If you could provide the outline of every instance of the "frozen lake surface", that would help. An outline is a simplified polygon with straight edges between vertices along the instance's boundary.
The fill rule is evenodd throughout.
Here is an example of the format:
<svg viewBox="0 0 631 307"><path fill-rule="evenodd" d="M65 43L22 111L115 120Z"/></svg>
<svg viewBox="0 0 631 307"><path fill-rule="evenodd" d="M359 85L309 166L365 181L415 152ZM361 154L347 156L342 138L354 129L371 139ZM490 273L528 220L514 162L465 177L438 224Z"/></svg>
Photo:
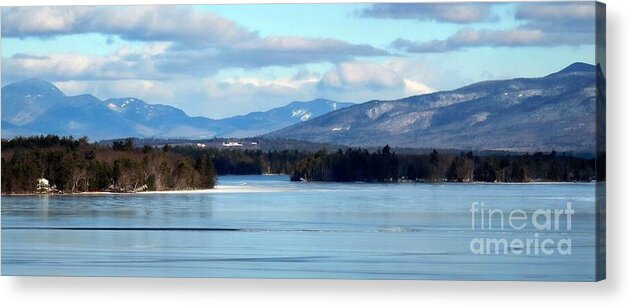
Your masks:
<svg viewBox="0 0 631 307"><path fill-rule="evenodd" d="M268 176L220 176L218 188L211 191L168 193L37 196L2 196L2 275L121 276L285 278L420 279L496 280L593 280L595 273L594 214L595 184L430 184L302 183L290 182L287 176L272 175ZM570 231L562 217L560 229L538 231L531 223L519 230L508 227L500 229L472 229L471 206L476 202L490 209L499 207L505 214L518 209L530 214L539 209L564 209L570 201L574 212ZM473 254L470 242L476 238L513 239L527 240L536 236L553 241L572 240L571 255L513 253L514 248L507 254ZM493 223L501 225L497 214Z"/></svg>

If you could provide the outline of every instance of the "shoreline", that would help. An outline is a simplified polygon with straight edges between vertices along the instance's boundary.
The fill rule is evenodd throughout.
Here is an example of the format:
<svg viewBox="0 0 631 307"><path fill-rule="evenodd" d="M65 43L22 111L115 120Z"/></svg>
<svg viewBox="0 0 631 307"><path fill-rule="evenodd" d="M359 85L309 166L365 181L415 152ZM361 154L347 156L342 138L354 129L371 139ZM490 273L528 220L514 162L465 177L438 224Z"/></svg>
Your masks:
<svg viewBox="0 0 631 307"><path fill-rule="evenodd" d="M273 188L229 185L217 186L211 189L174 190L154 191L130 192L113 192L93 191L87 192L65 193L61 194L57 193L14 193L12 194L2 193L1 196L91 196L114 195L122 195L120 196L129 195L129 196L136 195L147 195L170 194L219 194L242 193L264 193L283 192L295 190L296 189L280 188Z"/></svg>
<svg viewBox="0 0 631 307"><path fill-rule="evenodd" d="M300 191L293 187L286 188L270 187L261 187L245 185L217 185L214 188L208 189L174 190L154 191L128 192L113 192L95 191L57 194L59 193L1 193L0 196L91 196L114 195L148 195L171 194L219 194L242 193L273 193L295 191ZM288 181L288 183L316 183L325 184L329 183L344 184L365 184L369 185L376 184L411 184L434 185L528 185L544 185L585 184L595 184L599 183L595 181L587 182L530 182L397 182L375 183L362 181L358 182L309 181L303 182L296 182Z"/></svg>

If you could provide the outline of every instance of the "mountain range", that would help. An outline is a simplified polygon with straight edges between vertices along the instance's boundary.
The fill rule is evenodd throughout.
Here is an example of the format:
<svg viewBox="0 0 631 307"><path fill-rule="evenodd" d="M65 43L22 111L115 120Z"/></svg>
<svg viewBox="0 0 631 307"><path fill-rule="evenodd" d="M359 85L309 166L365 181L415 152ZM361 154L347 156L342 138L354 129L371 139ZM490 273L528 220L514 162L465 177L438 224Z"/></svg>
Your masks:
<svg viewBox="0 0 631 307"><path fill-rule="evenodd" d="M604 96L597 99L597 95L604 94L604 77L599 67L583 63L575 63L562 70L543 77L480 82L457 89L387 101L371 101L326 114L307 122L297 124L268 134L267 138L290 139L355 146L377 146L385 144L397 147L458 149L471 150L547 151L552 150L594 152L596 139L596 117L597 101L604 111ZM603 86L597 91L597 80Z"/></svg>
<svg viewBox="0 0 631 307"><path fill-rule="evenodd" d="M218 137L247 137L260 136L264 139L293 140L364 147L389 145L395 147L473 150L536 151L574 151L593 152L596 144L596 111L605 109L604 86L605 79L599 67L583 63L574 63L566 68L543 77L485 81L448 91L443 91L393 100L376 100L358 104L318 99L307 102L294 102L275 109L222 119L189 116L180 109L166 105L148 103L136 98L122 98L102 100L90 95L67 96L50 82L34 79L11 84L2 88L2 138L19 135L48 134L81 136L86 135L95 140L130 137L149 138L179 138L196 139ZM604 123L604 111L602 115L600 122Z"/></svg>
<svg viewBox="0 0 631 307"><path fill-rule="evenodd" d="M188 138L233 137L254 136L271 132L324 114L328 112L351 106L351 103L318 99L307 102L293 102L287 105L264 112L258 112L222 119L213 119L189 116L183 111L172 106L160 104L150 104L137 98L120 98L101 100L94 96L87 94L75 96L67 96L52 83L37 78L7 85L2 88L2 138L8 138L19 135L55 134L59 135L86 136L96 140L130 137Z"/></svg>

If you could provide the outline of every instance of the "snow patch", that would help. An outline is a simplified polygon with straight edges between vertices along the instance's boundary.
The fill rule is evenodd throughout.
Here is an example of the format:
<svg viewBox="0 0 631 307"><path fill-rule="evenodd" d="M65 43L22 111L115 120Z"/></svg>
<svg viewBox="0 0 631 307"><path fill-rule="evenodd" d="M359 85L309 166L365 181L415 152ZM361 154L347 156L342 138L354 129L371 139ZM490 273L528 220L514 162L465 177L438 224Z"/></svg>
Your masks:
<svg viewBox="0 0 631 307"><path fill-rule="evenodd" d="M108 103L107 107L111 110L117 112L121 112L121 110L119 110L118 106L117 106L113 103Z"/></svg>
<svg viewBox="0 0 631 307"><path fill-rule="evenodd" d="M392 104L388 103L383 103L379 105L368 110L367 110L365 114L371 119L375 119L379 117L385 113L389 111L394 107Z"/></svg>
<svg viewBox="0 0 631 307"><path fill-rule="evenodd" d="M482 122L486 121L488 117L491 114L488 112L480 112L482 113L477 113L471 116L471 124L469 125L473 125Z"/></svg>
<svg viewBox="0 0 631 307"><path fill-rule="evenodd" d="M311 118L312 115L308 110L304 109L298 109L296 110L292 110L292 118L294 118L299 117L301 121L305 121Z"/></svg>
<svg viewBox="0 0 631 307"><path fill-rule="evenodd" d="M381 123L377 127L377 129L387 131L396 134L405 133L416 127L419 127L423 129L430 127L433 116L435 113L435 111L423 111L419 112L413 112L407 113L401 112L396 116L392 116L387 120Z"/></svg>
<svg viewBox="0 0 631 307"><path fill-rule="evenodd" d="M335 127L330 130L333 132L347 131L351 128L349 124L348 126L344 127Z"/></svg>
<svg viewBox="0 0 631 307"><path fill-rule="evenodd" d="M473 100L479 98L483 94L474 92L472 93L460 94L456 93L438 94L437 97L438 100L430 102L429 106L433 108L440 108L467 101Z"/></svg>

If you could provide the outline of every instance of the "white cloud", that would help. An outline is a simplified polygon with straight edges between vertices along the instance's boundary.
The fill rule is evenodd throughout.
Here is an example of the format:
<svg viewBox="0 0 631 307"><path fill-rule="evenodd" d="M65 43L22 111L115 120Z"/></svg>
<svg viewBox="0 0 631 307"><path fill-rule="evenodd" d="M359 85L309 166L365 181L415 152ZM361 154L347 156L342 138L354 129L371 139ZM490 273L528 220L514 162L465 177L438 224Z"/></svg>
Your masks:
<svg viewBox="0 0 631 307"><path fill-rule="evenodd" d="M405 85L404 89L404 93L408 96L416 95L433 92L433 89L428 86L427 85L420 82L405 78L403 80Z"/></svg>
<svg viewBox="0 0 631 307"><path fill-rule="evenodd" d="M553 20L559 22L570 20L574 20L593 21L595 17L595 4L592 2L570 2L566 3L526 3L521 5L516 13L516 19L530 20L547 21Z"/></svg>
<svg viewBox="0 0 631 307"><path fill-rule="evenodd" d="M521 25L508 29L484 29L462 28L446 39L423 41L416 41L400 38L392 42L391 47L413 53L436 53L447 52L466 48L487 46L492 47L517 47L540 46L573 46L594 44L595 40L596 20L595 2L560 2L558 3L523 3L518 6L514 16L515 20L520 21Z"/></svg>
<svg viewBox="0 0 631 307"><path fill-rule="evenodd" d="M431 92L433 90L424 83L413 78L404 76L401 67L389 62L382 64L373 62L359 61L338 63L334 68L325 73L322 78L318 83L318 92L319 96L328 97L332 97L332 99L357 101L358 102L376 99L392 99Z"/></svg>
<svg viewBox="0 0 631 307"><path fill-rule="evenodd" d="M172 87L166 86L165 81L145 80L109 80L87 81L69 81L55 82L55 85L68 95L78 95L88 93L102 99L131 97L135 97L146 101L150 103L167 103L176 99L176 90Z"/></svg>
<svg viewBox="0 0 631 307"><path fill-rule="evenodd" d="M313 84L317 83L320 79L316 77L312 76L306 78L300 79L296 79L292 77L288 77L275 79L263 79L258 77L252 76L246 77L237 77L229 78L223 82L234 85L252 85L258 87L275 87L292 88L296 89L306 85Z"/></svg>
<svg viewBox="0 0 631 307"><path fill-rule="evenodd" d="M163 48L154 53L143 52L145 56L151 56L150 64L165 73L188 74L198 76L208 76L222 69L234 67L253 68L272 66L291 66L296 64L346 61L358 56L379 56L388 55L386 51L364 44L352 44L341 40L326 38L308 38L289 36L273 36L261 37L257 32L248 30L225 18L210 12L196 10L190 6L166 6L69 7L25 7L2 9L2 37L32 37L49 38L61 35L88 33L98 33L109 36L117 36L125 40L146 42Z"/></svg>
<svg viewBox="0 0 631 307"><path fill-rule="evenodd" d="M147 80L136 79L132 80L112 80L72 81L54 82L58 87L68 95L75 95L90 93L101 99L113 98L132 97L138 98L153 104L158 103L171 105L180 108L190 115L195 116L205 116L213 118L222 118L257 111L264 111L276 107L285 105L294 100L310 100L315 98L315 80L307 80L293 81L283 78L276 80L263 80L252 77L245 77L240 79L233 79L226 81L219 81L212 78L197 79Z"/></svg>
<svg viewBox="0 0 631 307"><path fill-rule="evenodd" d="M172 41L187 45L218 45L234 43L247 39L255 38L257 34L239 26L232 21L209 12L199 12L188 6L119 6L115 7L95 6L18 7L2 9L2 37L26 37L30 36L49 37L59 35L86 33L100 33L108 35L117 35L128 40L151 41Z"/></svg>
<svg viewBox="0 0 631 307"><path fill-rule="evenodd" d="M3 79L13 82L31 78L39 78L51 81L86 80L121 79L163 79L167 74L158 70L155 66L152 58L166 47L162 45L149 44L139 49L122 48L115 52L106 56L74 54L50 54L46 56L36 56L24 54L17 54L9 58L4 58L2 67Z"/></svg>
<svg viewBox="0 0 631 307"><path fill-rule="evenodd" d="M437 90L452 89L475 81L470 79L464 80L461 75L461 71L456 71L446 68L443 64L425 59L420 58L395 58L384 63L385 67L396 72L405 78L413 81L420 82L423 86L429 88L422 93L431 92Z"/></svg>
<svg viewBox="0 0 631 307"><path fill-rule="evenodd" d="M593 44L594 40L593 32L580 33L554 33L535 28L518 27L513 29L503 30L478 30L470 28L465 28L460 30L448 38L443 40L435 40L424 42L417 42L404 39L398 39L392 42L391 47L413 53L436 53L452 51L466 48L487 46L494 47L517 47L540 46L577 45Z"/></svg>
<svg viewBox="0 0 631 307"><path fill-rule="evenodd" d="M321 82L321 86L326 89L345 90L355 87L360 87L378 90L382 89L399 88L404 85L403 80L396 72L389 70L383 66L373 62L345 62L337 65L335 69L331 70L324 74Z"/></svg>
<svg viewBox="0 0 631 307"><path fill-rule="evenodd" d="M234 77L219 81L212 77L193 79L187 77L158 80L134 79L105 79L84 81L78 80L70 80L54 83L69 95L90 93L102 99L117 97L135 97L151 103L160 103L172 105L181 108L190 115L200 115L216 118L220 118L258 111L263 111L288 104L292 101L306 101L318 98L324 98L342 101L362 102L374 99L394 99L433 91L428 86L412 77L404 77L392 62L383 65L371 62L347 62L337 65L321 77L317 73L307 72L275 78L262 78L257 75Z"/></svg>
<svg viewBox="0 0 631 307"><path fill-rule="evenodd" d="M334 39L330 39L287 37L268 37L238 44L230 47L222 48L171 50L155 57L157 67L163 71L185 73L196 75L208 75L225 68L231 68L238 67L247 69L274 66L291 66L310 63L338 62L350 60L357 56L380 56L387 55L387 52L368 45L352 44Z"/></svg>

